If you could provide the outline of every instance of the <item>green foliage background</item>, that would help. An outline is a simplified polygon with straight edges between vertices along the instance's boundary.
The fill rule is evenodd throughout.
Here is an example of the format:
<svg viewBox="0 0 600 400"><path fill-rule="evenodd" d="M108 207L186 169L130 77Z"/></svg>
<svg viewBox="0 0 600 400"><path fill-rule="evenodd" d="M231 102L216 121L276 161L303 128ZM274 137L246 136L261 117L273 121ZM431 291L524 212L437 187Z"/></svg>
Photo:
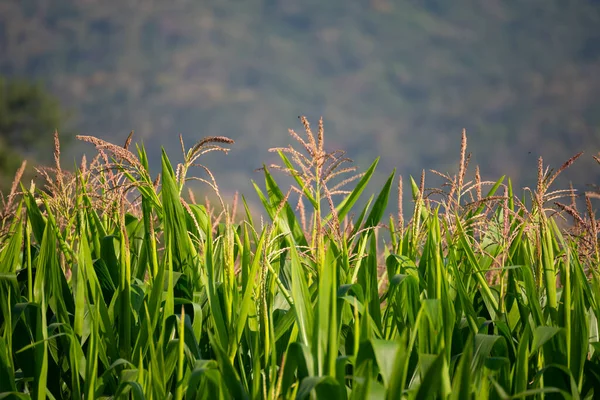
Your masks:
<svg viewBox="0 0 600 400"><path fill-rule="evenodd" d="M52 134L55 130L62 132L63 138L63 145L69 143L72 135L68 123L68 113L63 110L58 100L45 89L43 84L22 79L10 79L0 76L0 192L7 196L10 191L15 173L24 159L29 160L30 164L42 164L47 163L53 158L48 150L54 146ZM22 177L25 183L34 177L34 170L31 166Z"/></svg>
<svg viewBox="0 0 600 400"><path fill-rule="evenodd" d="M533 0L528 2L415 0L309 1L263 0L233 1L141 1L5 0L0 5L0 73L43 79L78 116L78 130L110 140L123 140L132 128L145 141L150 153L157 155L160 144L176 150L178 132L190 141L207 135L227 135L236 140L236 156L219 162L218 168L225 189L249 184L247 174L270 157L264 149L287 143L286 129L297 115L304 114L315 120L322 114L328 123L329 148L344 148L364 169L370 160L380 155L382 176L396 166L401 173L417 175L423 167L448 171L456 155L461 128L467 128L472 149L486 179L506 173L520 184L531 184L538 155L555 167L581 149L593 154L600 148L600 76L600 4L596 1ZM580 186L600 178L595 170L584 165L564 175Z"/></svg>

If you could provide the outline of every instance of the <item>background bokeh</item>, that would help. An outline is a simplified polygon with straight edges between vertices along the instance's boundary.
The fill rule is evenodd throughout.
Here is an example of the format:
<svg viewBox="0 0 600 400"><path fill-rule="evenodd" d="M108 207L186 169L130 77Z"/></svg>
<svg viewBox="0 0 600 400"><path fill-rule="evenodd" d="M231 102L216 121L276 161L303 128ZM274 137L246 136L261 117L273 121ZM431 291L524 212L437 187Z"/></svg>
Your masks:
<svg viewBox="0 0 600 400"><path fill-rule="evenodd" d="M581 149L587 152L564 176L560 185L572 181L578 189L600 180L600 167L590 158L600 150L600 1L588 0L573 1L537 0L522 2L459 0L351 0L282 0L208 1L186 0L0 0L0 75L40 80L73 114L72 127L76 132L122 143L132 129L137 140L143 140L158 168L160 146L164 146L170 154L179 155L178 133L189 143L208 135L226 135L237 141L229 155L208 154L204 162L213 169L223 190L251 193L250 179L261 179L255 169L276 159L266 149L291 143L287 128L302 130L297 115L307 115L315 126L320 115L324 116L328 149L342 148L364 169L379 155L378 183L395 168L405 177L418 176L423 168L455 172L462 128L467 128L472 164L479 163L485 180L508 174L520 186L534 184L538 155L555 168ZM71 161L83 151L93 151L88 145L74 143L70 148Z"/></svg>

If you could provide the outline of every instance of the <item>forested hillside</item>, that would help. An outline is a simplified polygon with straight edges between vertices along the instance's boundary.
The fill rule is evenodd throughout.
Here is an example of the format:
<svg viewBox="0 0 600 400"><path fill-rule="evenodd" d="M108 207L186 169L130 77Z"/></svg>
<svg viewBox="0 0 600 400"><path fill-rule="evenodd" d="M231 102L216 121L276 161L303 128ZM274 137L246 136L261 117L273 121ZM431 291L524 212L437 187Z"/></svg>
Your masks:
<svg viewBox="0 0 600 400"><path fill-rule="evenodd" d="M187 142L209 135L226 135L237 141L228 157L219 157L218 173L225 188L239 187L257 167L273 158L266 152L267 148L288 143L287 127L298 128L297 116L304 113L314 122L323 114L329 139L328 148L344 148L362 167L377 156L383 157L379 169L385 175L396 166L402 174L418 175L422 167L449 171L457 158L461 128L466 127L475 161L481 165L485 178L507 173L524 185L534 175L537 155L556 167L579 150L587 150L587 157L565 176L579 184L598 181L600 168L594 168L591 158L600 148L600 1L531 0L526 2L417 0L306 1L278 0L214 1L64 0L4 0L0 2L0 74L41 79L75 114L78 131L121 142L133 128L155 155L161 145L172 151L178 148L177 134L182 133Z"/></svg>

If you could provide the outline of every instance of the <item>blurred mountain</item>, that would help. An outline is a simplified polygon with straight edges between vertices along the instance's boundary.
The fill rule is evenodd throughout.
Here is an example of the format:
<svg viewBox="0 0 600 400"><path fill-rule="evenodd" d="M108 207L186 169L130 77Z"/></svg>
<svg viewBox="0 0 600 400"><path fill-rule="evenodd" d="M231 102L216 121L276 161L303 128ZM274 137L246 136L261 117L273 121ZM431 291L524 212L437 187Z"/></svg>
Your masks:
<svg viewBox="0 0 600 400"><path fill-rule="evenodd" d="M249 192L248 177L261 178L252 170L276 159L266 149L291 143L287 128L302 130L296 116L306 114L315 126L320 115L324 116L328 149L343 148L363 169L377 156L382 156L379 179L395 167L403 174L418 176L422 168L453 172L457 163L461 128L467 128L474 163L480 164L485 179L507 173L521 185L533 183L538 155L556 167L578 151L586 150L586 158L564 176L579 186L600 180L600 168L590 159L600 148L600 1L531 0L526 2L418 0L302 1L285 0L207 1L181 0L4 0L0 2L0 74L40 79L76 114L76 128L83 133L122 143L133 128L138 140L143 139L152 156L163 146L176 155L179 147L177 136L180 132L189 145L203 136L226 135L237 141L229 155L208 155L206 161L226 191L240 187ZM92 150L81 144L78 150Z"/></svg>

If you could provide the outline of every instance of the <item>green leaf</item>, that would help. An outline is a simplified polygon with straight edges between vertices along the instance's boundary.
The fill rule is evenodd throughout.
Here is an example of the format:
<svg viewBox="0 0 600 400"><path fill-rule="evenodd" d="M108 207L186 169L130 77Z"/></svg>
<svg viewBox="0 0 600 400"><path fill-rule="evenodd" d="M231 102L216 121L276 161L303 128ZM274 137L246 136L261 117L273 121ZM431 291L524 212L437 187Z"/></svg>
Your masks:
<svg viewBox="0 0 600 400"><path fill-rule="evenodd" d="M382 189L377 197L372 209L367 218L365 222L364 228L374 227L379 224L384 214L385 210L387 206L389 196L392 184L395 174L395 169L388 178Z"/></svg>
<svg viewBox="0 0 600 400"><path fill-rule="evenodd" d="M242 385L237 374L224 350L221 347L218 342L211 338L211 343L215 352L218 365L224 380L226 382L227 388L232 398L238 400L249 398Z"/></svg>
<svg viewBox="0 0 600 400"><path fill-rule="evenodd" d="M311 337L313 330L313 323L314 319L313 310L313 306L308 285L306 281L305 272L300 261L300 257L295 247L293 244L290 248L291 278L292 285L291 292L292 298L294 302L294 311L297 317L297 322L300 335L302 341L305 345L310 346L312 342Z"/></svg>
<svg viewBox="0 0 600 400"><path fill-rule="evenodd" d="M532 347L531 356L535 355L540 348L553 337L560 332L561 332L562 328L549 326L538 326L535 330L533 334L533 340Z"/></svg>
<svg viewBox="0 0 600 400"><path fill-rule="evenodd" d="M439 393L442 388L442 377L445 368L447 369L443 351L434 360L427 370L423 377L415 398L417 400L424 400L432 398L437 393Z"/></svg>
<svg viewBox="0 0 600 400"><path fill-rule="evenodd" d="M246 325L251 306L253 305L253 295L257 281L256 279L249 279L244 290L242 299L240 304L238 317L236 323L236 343L239 343ZM263 247L265 243L266 237L265 231L263 231L257 245L252 263L248 275L253 278L257 275L260 265L261 267Z"/></svg>
<svg viewBox="0 0 600 400"><path fill-rule="evenodd" d="M187 216L181 203L178 186L175 180L175 176L168 158L163 148L162 155L162 192L161 190L164 216L164 232L166 239L165 245L170 247L173 263L173 272L186 272L190 274L195 270L197 259L197 253L190 239L186 226Z"/></svg>
<svg viewBox="0 0 600 400"><path fill-rule="evenodd" d="M38 243L41 243L42 239L46 226L46 219L39 208L35 199L32 193L27 190L21 185L21 188L24 194L24 199L27 209L27 214L34 236Z"/></svg>
<svg viewBox="0 0 600 400"><path fill-rule="evenodd" d="M338 215L339 221L342 222L346 215L349 213L353 206L360 197L370 180L374 172L379 161L379 157L377 157L361 178L351 193L335 207ZM328 222L331 218L333 214L330 214L325 218L325 222Z"/></svg>
<svg viewBox="0 0 600 400"><path fill-rule="evenodd" d="M5 392L16 392L17 389L15 384L14 373L14 368L12 360L12 354L11 349L7 346L7 342L5 338L0 337L0 393Z"/></svg>
<svg viewBox="0 0 600 400"><path fill-rule="evenodd" d="M301 383L297 394L296 399L307 399L312 391L315 391L318 399L329 399L333 400L341 398L341 392L337 381L332 376L316 376L314 377L306 377Z"/></svg>
<svg viewBox="0 0 600 400"><path fill-rule="evenodd" d="M472 393L471 385L473 381L471 366L473 359L473 349L472 336L469 336L469 338L465 344L464 349L453 378L452 387L452 393L451 398L457 400L470 398Z"/></svg>
<svg viewBox="0 0 600 400"><path fill-rule="evenodd" d="M400 347L398 342L376 339L372 339L371 341L376 361L383 379L384 385L386 389L392 384L393 380L398 378L393 375L394 369L396 364L396 360Z"/></svg>

